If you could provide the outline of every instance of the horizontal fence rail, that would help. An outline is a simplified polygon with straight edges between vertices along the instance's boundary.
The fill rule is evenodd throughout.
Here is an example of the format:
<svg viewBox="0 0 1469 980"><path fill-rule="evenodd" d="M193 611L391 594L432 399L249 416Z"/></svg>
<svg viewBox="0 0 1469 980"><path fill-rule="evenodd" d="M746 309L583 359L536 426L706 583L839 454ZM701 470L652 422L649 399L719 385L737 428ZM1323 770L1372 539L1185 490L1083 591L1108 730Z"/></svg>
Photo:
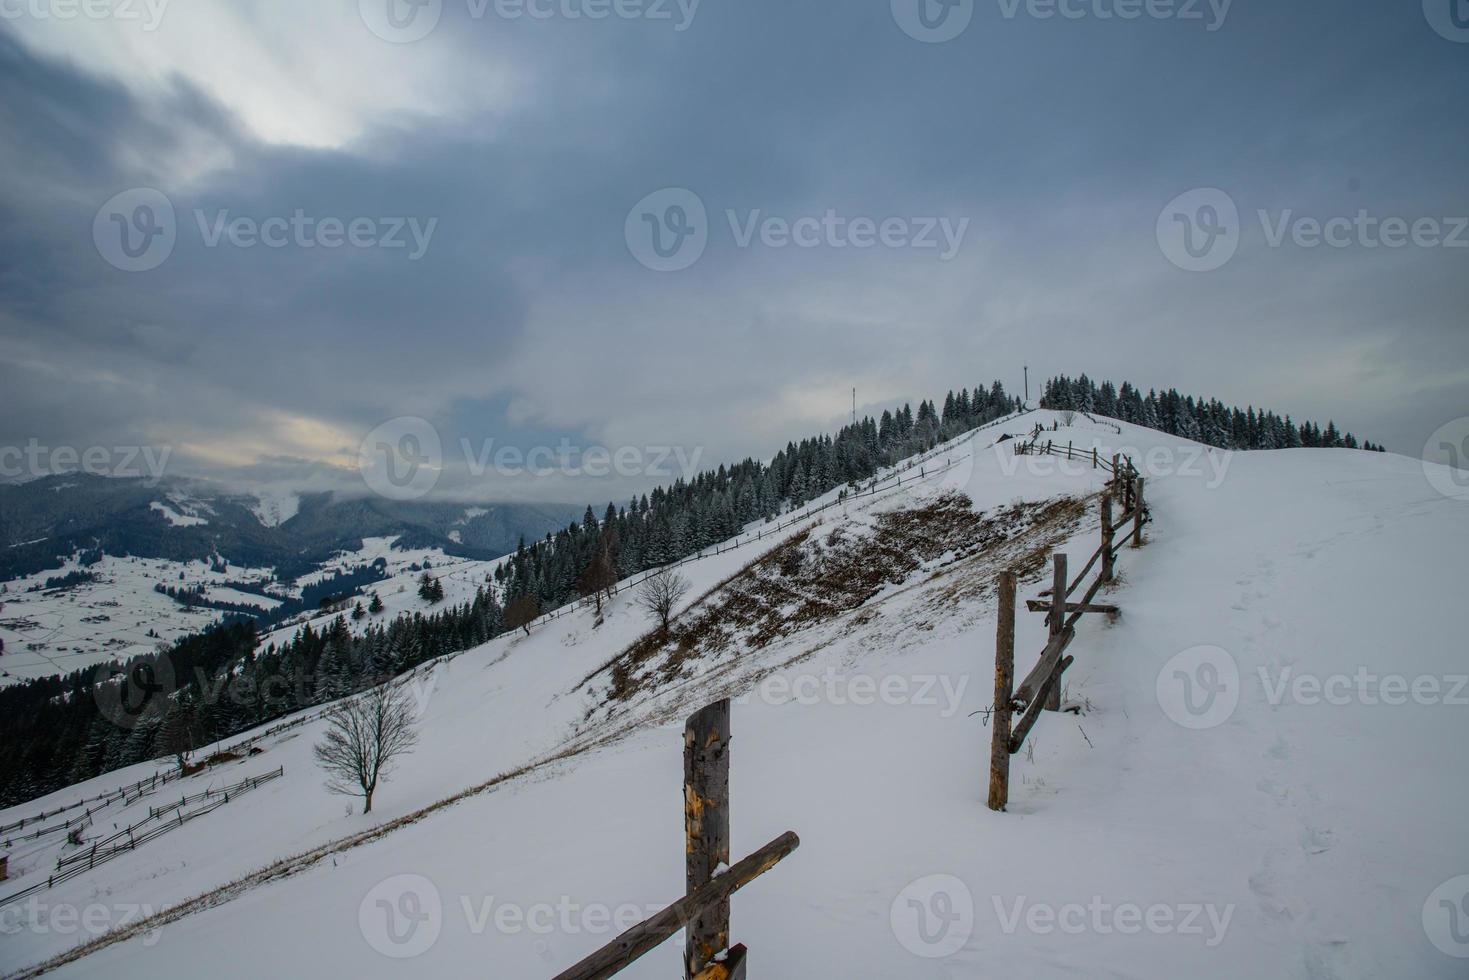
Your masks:
<svg viewBox="0 0 1469 980"><path fill-rule="evenodd" d="M207 789L200 793L183 797L164 806L150 808L148 817L105 838L91 842L86 850L59 858L56 866L58 870L76 863L96 862L97 858L109 850L131 850L139 840L137 834L140 829L197 803L218 801L226 802L264 783L283 776L283 766L276 770L256 777L247 778L237 783L216 789Z"/></svg>
<svg viewBox="0 0 1469 980"><path fill-rule="evenodd" d="M95 846L84 853L70 856L58 862L58 870L46 879L20 891L0 899L0 907L7 906L41 891L52 888L180 827L194 819L212 812L243 793L283 775L283 766L273 772L245 780L235 786L196 795L193 800L210 799L206 804L192 811L182 812L182 802L154 813L148 820L158 820L157 824L140 833L129 833L127 843L119 842L105 848ZM172 818L161 820L162 816L169 811L174 811Z"/></svg>
<svg viewBox="0 0 1469 980"><path fill-rule="evenodd" d="M85 807L93 813L117 801L134 795L141 791L158 787L179 777L177 771L164 772L160 771L149 777L97 796L85 798L58 808L27 817L11 823L0 825L0 835L8 833L79 808ZM15 838L8 838L3 843L8 846ZM93 803L102 804L95 807L89 805Z"/></svg>
<svg viewBox="0 0 1469 980"><path fill-rule="evenodd" d="M684 751L685 893L682 897L558 975L553 980L607 980L682 930L686 936L683 975L686 980L746 980L746 951L742 944L730 944L730 902L732 894L775 866L800 845L798 836L788 831L730 867L729 771L731 703L727 698L706 706L687 719L684 734Z"/></svg>
<svg viewBox="0 0 1469 980"><path fill-rule="evenodd" d="M1007 569L999 574L998 589L995 676L988 807L1003 812L1008 805L1009 757L1019 752L1044 711L1060 711L1062 678L1075 659L1066 653L1076 636L1076 626L1083 615L1101 613L1114 616L1120 612L1117 606L1093 601L1102 588L1115 580L1116 559L1123 546L1141 547L1143 528L1150 518L1144 495L1144 480L1130 459L1117 453L1108 460L1095 449L1088 452L1037 441L1041 431L1038 427L1030 442L1016 444L1016 455L1048 454L1091 462L1094 468L1112 474L1100 502L1101 542L1075 578L1068 575L1068 555L1058 551L1053 556L1052 586L1040 594L1049 600L1027 600L1029 611L1046 613L1048 640L1035 665L1017 686L1014 682L1014 650L1017 574ZM1072 599L1098 564L1097 576L1077 599ZM1116 521L1113 516L1114 497L1124 502L1124 514ZM1117 529L1125 531L1119 542Z"/></svg>

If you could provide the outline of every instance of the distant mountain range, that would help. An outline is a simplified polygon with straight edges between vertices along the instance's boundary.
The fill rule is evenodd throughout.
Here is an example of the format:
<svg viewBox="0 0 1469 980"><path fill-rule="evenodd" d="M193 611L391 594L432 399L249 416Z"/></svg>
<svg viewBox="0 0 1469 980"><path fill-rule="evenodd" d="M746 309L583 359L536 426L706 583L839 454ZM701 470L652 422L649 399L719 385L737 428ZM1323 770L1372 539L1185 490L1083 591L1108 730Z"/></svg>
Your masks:
<svg viewBox="0 0 1469 980"><path fill-rule="evenodd" d="M281 579L308 573L336 552L356 550L364 537L397 536L400 548L435 548L467 558L488 559L513 551L522 536L533 541L579 517L583 507L555 504L491 504L472 506L461 503L391 501L373 496L350 496L334 492L294 493L239 491L206 481L182 478L148 479L115 478L79 473L46 477L21 484L0 485L0 581L62 566L62 559L81 551L179 561L206 560L218 555L237 565L274 568Z"/></svg>

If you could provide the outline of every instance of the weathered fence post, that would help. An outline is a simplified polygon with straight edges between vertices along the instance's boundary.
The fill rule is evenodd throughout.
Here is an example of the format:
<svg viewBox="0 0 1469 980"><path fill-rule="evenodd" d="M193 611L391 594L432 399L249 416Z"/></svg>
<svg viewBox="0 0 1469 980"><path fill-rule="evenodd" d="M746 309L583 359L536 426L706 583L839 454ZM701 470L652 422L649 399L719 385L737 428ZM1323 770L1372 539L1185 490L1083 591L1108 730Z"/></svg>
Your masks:
<svg viewBox="0 0 1469 980"><path fill-rule="evenodd" d="M701 709L687 720L685 732L685 801L687 894L692 894L711 880L717 867L730 861L729 767L730 701L725 699ZM686 926L685 977L692 980L714 957L728 947L730 904L727 896L699 912Z"/></svg>
<svg viewBox="0 0 1469 980"><path fill-rule="evenodd" d="M993 708L993 724L988 805L991 810L1004 811L1007 805L1013 692L1015 611L1017 580L1015 572L1007 570L1000 573L998 584L998 620L995 665L995 684Z"/></svg>
<svg viewBox="0 0 1469 980"><path fill-rule="evenodd" d="M1063 552L1056 552L1053 557L1054 563L1053 575L1052 606L1049 629L1049 635L1053 640L1061 635L1065 628L1068 585L1067 555ZM1046 699L1045 710L1059 711L1061 706L1060 693L1061 684L1057 683L1051 686Z"/></svg>
<svg viewBox="0 0 1469 980"><path fill-rule="evenodd" d="M1115 573L1113 510L1112 498L1109 493L1102 496L1101 507L1101 562L1100 577L1102 582L1107 583L1113 580Z"/></svg>
<svg viewBox="0 0 1469 980"><path fill-rule="evenodd" d="M1133 505L1133 533L1131 547L1140 548L1142 544L1142 531L1144 519L1144 479L1141 475L1136 480L1136 490Z"/></svg>

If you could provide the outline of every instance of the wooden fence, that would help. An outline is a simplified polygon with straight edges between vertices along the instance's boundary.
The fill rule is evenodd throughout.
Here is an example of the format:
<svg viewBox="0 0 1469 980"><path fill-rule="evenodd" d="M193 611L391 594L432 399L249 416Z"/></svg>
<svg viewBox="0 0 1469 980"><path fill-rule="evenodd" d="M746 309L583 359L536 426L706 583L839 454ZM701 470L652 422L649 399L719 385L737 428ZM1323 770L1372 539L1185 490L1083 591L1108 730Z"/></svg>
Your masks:
<svg viewBox="0 0 1469 980"><path fill-rule="evenodd" d="M927 480L959 465L960 460L949 460L939 467L928 469L926 464L937 457L952 452L960 442L971 438L981 431L1004 424L1025 413L1017 412L981 425L897 466L887 477L875 477L867 482L866 489L840 496L823 504L803 509L800 513L770 527L762 527L753 532L745 532L719 545L704 548L693 554L664 566L646 570L617 583L616 590L634 587L660 572L731 551L788 529L819 513L846 503L900 488L904 485L904 474L916 469L920 471L918 481ZM523 628L532 629L583 608L593 606L594 598L577 599L546 613ZM459 654L445 654L435 662L442 662ZM916 481L909 476L909 485Z"/></svg>
<svg viewBox="0 0 1469 980"><path fill-rule="evenodd" d="M730 862L729 772L730 702L727 698L706 707L689 718L684 732L686 895L619 936L615 940L558 975L553 980L606 980L683 929L685 933L684 980L746 980L747 951L744 945L730 945L730 895L775 866L799 846L799 838L788 831L719 874L717 868Z"/></svg>
<svg viewBox="0 0 1469 980"><path fill-rule="evenodd" d="M0 834L8 833L79 808L85 808L86 812L78 820L89 816L113 803L143 794L180 777L177 771L157 772L152 776L97 796L85 798L55 809L37 814L0 826ZM1 843L7 847L17 840L31 839L28 835L17 838L8 838ZM64 829L68 823L49 830Z"/></svg>
<svg viewBox="0 0 1469 980"><path fill-rule="evenodd" d="M150 817L95 844L86 851L60 859L57 864L57 871L46 879L24 889L0 899L0 908L38 892L58 885L180 827L192 820L215 810L248 791L283 775L282 767L272 772L245 780L232 786L183 798L180 802L158 810L150 810ZM201 800L209 801L193 811L184 812L182 807ZM139 832L143 825L156 821L156 825ZM170 819L162 820L167 813L174 813Z"/></svg>
<svg viewBox="0 0 1469 980"><path fill-rule="evenodd" d="M1049 454L1086 462L1112 475L1101 501L1101 543L1074 580L1068 574L1068 555L1058 551L1053 556L1052 588L1040 594L1050 600L1028 600L1027 610L1047 614L1048 640L1035 665L1018 687L1014 686L1014 650L1017 574L1009 569L999 574L994 706L988 805L991 810L1004 811L1008 802L1009 758L1019 751L1044 710L1060 711L1061 678L1075 659L1065 653L1075 637L1075 625L1087 613L1119 614L1118 606L1094 602L1101 588L1114 580L1117 557L1124 546L1141 547L1143 528L1150 518L1144 496L1144 480L1130 459L1119 454L1105 459L1094 448L1090 453L1033 440L1016 445L1016 455ZM1094 567L1099 572L1078 601L1070 601ZM1124 513L1114 518L1114 500L1121 500Z"/></svg>

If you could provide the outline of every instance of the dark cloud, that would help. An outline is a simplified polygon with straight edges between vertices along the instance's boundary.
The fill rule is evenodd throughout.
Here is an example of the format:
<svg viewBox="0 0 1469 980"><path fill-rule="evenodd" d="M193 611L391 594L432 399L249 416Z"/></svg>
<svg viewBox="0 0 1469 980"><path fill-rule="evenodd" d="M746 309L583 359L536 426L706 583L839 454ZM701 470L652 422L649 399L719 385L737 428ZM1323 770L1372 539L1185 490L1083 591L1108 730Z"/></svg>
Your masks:
<svg viewBox="0 0 1469 980"><path fill-rule="evenodd" d="M472 19L453 1L433 37L409 46L376 42L347 8L324 28L257 15L213 43L251 45L291 67L268 91L298 91L302 117L341 124L309 146L272 134L245 78L210 75L160 39L131 62L78 42L65 58L24 30L0 26L0 165L0 383L6 392L0 444L168 442L203 469L260 463L275 478L313 460L337 467L367 429L394 415L423 415L453 440L700 446L709 462L760 453L840 416L854 385L873 406L1002 377L1088 372L1325 417L1407 453L1468 402L1469 249L1270 248L1255 212L1419 217L1469 214L1469 133L1460 122L1469 51L1430 30L1418 5L1233 4L1221 29L1174 21L1041 20L981 2L966 33L943 45L918 44L896 26L887 5L704 1L687 31L658 22ZM724 211L739 215L967 218L963 249L950 263L914 250L738 247ZM633 261L622 233L630 206L663 186L692 188L709 208L711 243L700 262L680 273L655 274ZM1238 203L1244 227L1238 255L1216 273L1187 273L1167 263L1153 236L1158 213L1177 194L1218 186ZM178 244L160 268L133 274L109 267L92 244L92 221L105 200L132 187L158 187L176 208ZM208 247L198 219L290 217L298 208L314 220L371 218L376 235L400 218L405 248ZM433 233L416 260L410 222ZM289 118L290 98L272 95L267 108Z"/></svg>

